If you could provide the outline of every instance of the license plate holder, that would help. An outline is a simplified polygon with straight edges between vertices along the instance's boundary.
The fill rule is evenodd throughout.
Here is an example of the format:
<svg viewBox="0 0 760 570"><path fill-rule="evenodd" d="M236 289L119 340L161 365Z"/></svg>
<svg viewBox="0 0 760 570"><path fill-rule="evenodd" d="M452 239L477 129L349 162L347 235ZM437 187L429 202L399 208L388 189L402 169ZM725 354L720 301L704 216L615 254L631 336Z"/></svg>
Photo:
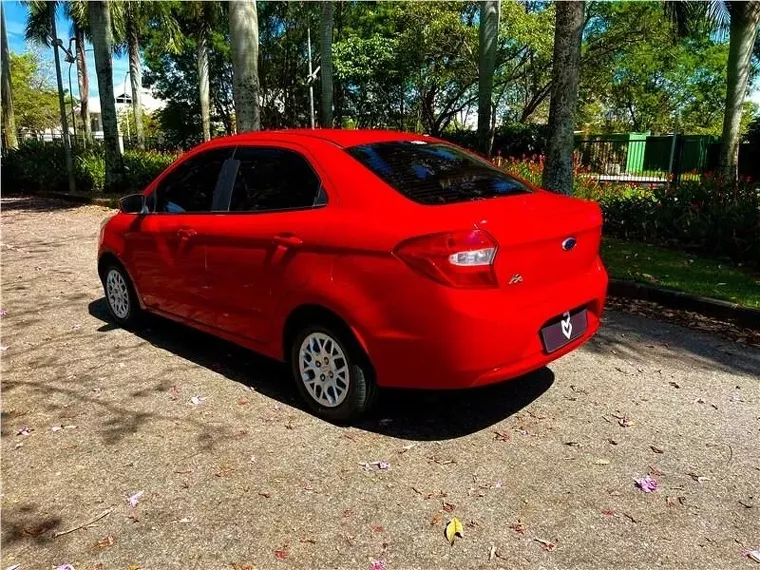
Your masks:
<svg viewBox="0 0 760 570"><path fill-rule="evenodd" d="M587 308L583 308L573 311L568 311L557 317L541 328L540 334L546 353L553 353L584 334L588 326Z"/></svg>

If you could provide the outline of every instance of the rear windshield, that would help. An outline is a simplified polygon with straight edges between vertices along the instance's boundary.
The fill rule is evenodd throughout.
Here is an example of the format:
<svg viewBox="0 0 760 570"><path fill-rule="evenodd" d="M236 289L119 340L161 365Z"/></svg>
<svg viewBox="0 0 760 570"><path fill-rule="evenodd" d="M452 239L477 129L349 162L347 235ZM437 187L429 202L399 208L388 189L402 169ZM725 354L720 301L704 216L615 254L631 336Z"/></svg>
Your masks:
<svg viewBox="0 0 760 570"><path fill-rule="evenodd" d="M446 204L486 199L531 192L526 186L495 167L449 145L419 141L398 141L363 145L347 148L347 152L387 183L405 196L419 203L429 205Z"/></svg>

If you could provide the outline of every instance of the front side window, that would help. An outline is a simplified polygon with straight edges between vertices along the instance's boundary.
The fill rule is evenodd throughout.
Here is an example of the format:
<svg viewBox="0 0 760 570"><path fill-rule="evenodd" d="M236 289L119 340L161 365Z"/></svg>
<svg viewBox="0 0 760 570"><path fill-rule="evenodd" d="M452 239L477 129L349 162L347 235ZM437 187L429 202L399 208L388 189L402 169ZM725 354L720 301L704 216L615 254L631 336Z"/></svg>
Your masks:
<svg viewBox="0 0 760 570"><path fill-rule="evenodd" d="M305 158L296 152L284 149L271 148L239 147L235 153L234 160L237 164L237 170L229 207L230 212L247 212L270 211L309 208L325 202L319 179Z"/></svg>
<svg viewBox="0 0 760 570"><path fill-rule="evenodd" d="M153 211L163 213L187 213L212 211L213 198L220 172L223 164L232 154L232 148L210 150L196 155L180 164L162 180L151 198Z"/></svg>
<svg viewBox="0 0 760 570"><path fill-rule="evenodd" d="M424 205L445 204L493 198L530 192L526 186L494 166L454 147L445 144L420 141L398 141L368 144L347 148L347 152L393 188L408 198Z"/></svg>

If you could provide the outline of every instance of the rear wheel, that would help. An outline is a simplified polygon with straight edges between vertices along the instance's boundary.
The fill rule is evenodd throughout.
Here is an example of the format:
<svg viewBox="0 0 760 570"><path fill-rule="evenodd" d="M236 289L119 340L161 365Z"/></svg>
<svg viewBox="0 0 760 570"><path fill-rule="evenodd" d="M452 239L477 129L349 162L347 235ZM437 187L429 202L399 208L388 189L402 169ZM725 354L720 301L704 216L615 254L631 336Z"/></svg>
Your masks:
<svg viewBox="0 0 760 570"><path fill-rule="evenodd" d="M120 325L125 327L137 325L141 310L131 281L125 270L117 264L111 264L106 267L102 274L102 278L107 306L112 318Z"/></svg>
<svg viewBox="0 0 760 570"><path fill-rule="evenodd" d="M315 414L330 421L347 422L357 418L369 409L374 400L376 389L372 367L366 355L354 338L348 333L339 334L327 327L319 325L310 325L301 329L294 337L291 346L290 358L292 371L298 391Z"/></svg>

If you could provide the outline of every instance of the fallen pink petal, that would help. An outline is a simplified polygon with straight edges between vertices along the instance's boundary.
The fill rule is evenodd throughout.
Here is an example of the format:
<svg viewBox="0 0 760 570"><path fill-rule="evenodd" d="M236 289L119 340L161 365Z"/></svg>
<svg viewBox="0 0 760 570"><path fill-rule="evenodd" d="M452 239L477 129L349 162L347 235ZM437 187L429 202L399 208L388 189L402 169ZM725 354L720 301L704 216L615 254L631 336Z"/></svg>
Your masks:
<svg viewBox="0 0 760 570"><path fill-rule="evenodd" d="M194 396L190 399L190 403L193 405L200 405L205 399L204 397Z"/></svg>
<svg viewBox="0 0 760 570"><path fill-rule="evenodd" d="M128 497L127 500L131 508L135 508L140 500L144 494L144 491L140 491Z"/></svg>
<svg viewBox="0 0 760 570"><path fill-rule="evenodd" d="M634 479L636 486L642 491L646 493L653 492L657 490L658 485L657 481L653 479L649 476L644 476L646 477Z"/></svg>
<svg viewBox="0 0 760 570"><path fill-rule="evenodd" d="M33 430L27 427L23 427L17 431L16 435L24 436L28 436Z"/></svg>
<svg viewBox="0 0 760 570"><path fill-rule="evenodd" d="M747 549L742 552L742 555L756 562L760 563L760 549Z"/></svg>
<svg viewBox="0 0 760 570"><path fill-rule="evenodd" d="M370 570L386 570L386 564L384 560L376 560L371 563Z"/></svg>
<svg viewBox="0 0 760 570"><path fill-rule="evenodd" d="M8 315L7 311L3 309L0 309L0 319Z"/></svg>
<svg viewBox="0 0 760 570"><path fill-rule="evenodd" d="M66 563L66 564L59 565L55 570L75 570L74 566L70 564Z"/></svg>

